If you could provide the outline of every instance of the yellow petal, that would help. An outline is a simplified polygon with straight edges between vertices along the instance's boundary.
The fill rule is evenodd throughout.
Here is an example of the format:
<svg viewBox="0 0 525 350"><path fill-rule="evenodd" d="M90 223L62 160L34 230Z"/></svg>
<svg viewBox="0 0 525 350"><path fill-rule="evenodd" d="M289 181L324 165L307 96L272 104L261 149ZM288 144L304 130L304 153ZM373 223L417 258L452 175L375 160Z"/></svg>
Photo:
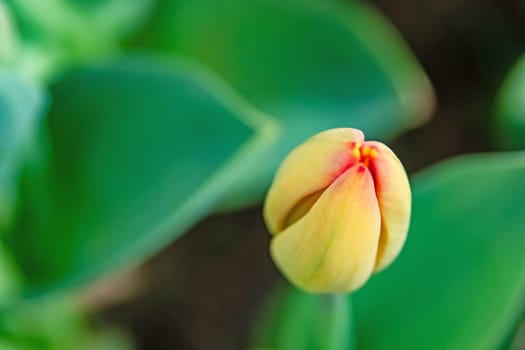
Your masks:
<svg viewBox="0 0 525 350"><path fill-rule="evenodd" d="M277 173L264 205L264 217L271 233L275 234L280 232L288 225L298 219L308 211L321 190L326 188L340 175L356 161L356 157L351 151L351 143L363 143L364 136L361 131L349 128L341 128L324 131L314 136L293 150L282 163Z"/></svg>
<svg viewBox="0 0 525 350"><path fill-rule="evenodd" d="M374 267L378 245L381 219L372 176L368 169L362 164L356 164L339 176L323 193L308 212L296 222L274 237L271 244L271 254L279 269L298 287L311 292L349 292L358 288L370 277Z"/></svg>
<svg viewBox="0 0 525 350"><path fill-rule="evenodd" d="M374 177L376 187L376 191L381 214L381 231L375 271L381 270L388 266L397 256L401 250L405 242L409 226L411 209L411 194L408 179L405 171L401 163L394 153L386 146L382 143L370 141L364 144L377 149L377 155L370 161L370 169Z"/></svg>

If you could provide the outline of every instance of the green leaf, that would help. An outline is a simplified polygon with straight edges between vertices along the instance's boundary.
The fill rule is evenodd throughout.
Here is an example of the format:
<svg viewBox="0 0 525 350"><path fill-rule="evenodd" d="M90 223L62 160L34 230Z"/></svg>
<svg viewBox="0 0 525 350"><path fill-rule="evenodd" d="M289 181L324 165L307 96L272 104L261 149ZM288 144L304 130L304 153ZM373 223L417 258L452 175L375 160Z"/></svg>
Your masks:
<svg viewBox="0 0 525 350"><path fill-rule="evenodd" d="M16 67L28 74L39 79L49 80L72 65L108 56L119 50L121 42L135 32L142 24L149 15L154 0L137 0L132 2L125 0L102 0L89 2L78 0L7 0L16 16L19 24L22 40L20 53L16 60Z"/></svg>
<svg viewBox="0 0 525 350"><path fill-rule="evenodd" d="M433 93L425 75L393 28L374 9L360 3L344 4L320 1L242 0L163 1L149 29L142 37L146 45L163 51L179 53L203 62L217 72L235 87L255 106L282 121L284 132L281 141L260 162L239 192L243 193L224 205L234 207L247 200L256 201L261 199L279 163L292 148L316 132L333 127L353 127L363 129L368 137L382 139L396 135L425 121L433 107Z"/></svg>
<svg viewBox="0 0 525 350"><path fill-rule="evenodd" d="M0 71L0 232L5 231L13 219L18 190L17 185L21 169L30 158L35 135L42 123L42 115L46 100L42 91L31 82L14 73Z"/></svg>
<svg viewBox="0 0 525 350"><path fill-rule="evenodd" d="M3 241L1 241L0 244L0 307L4 307L11 304L11 303L19 298L23 278L16 264L15 263L10 251L7 250Z"/></svg>
<svg viewBox="0 0 525 350"><path fill-rule="evenodd" d="M52 299L42 299L29 303L25 303L16 307L3 310L0 316L0 338L4 343L0 342L0 349L35 350L69 350L73 349L84 350L100 350L104 349L121 350L131 349L130 342L122 335L111 329L103 329L95 331L90 325L78 302L69 298Z"/></svg>
<svg viewBox="0 0 525 350"><path fill-rule="evenodd" d="M262 310L260 319L256 321L252 349L297 350L350 350L354 348L353 329L352 320L348 311L349 299L342 295L318 295L306 293L287 284L274 291Z"/></svg>
<svg viewBox="0 0 525 350"><path fill-rule="evenodd" d="M501 89L497 104L497 110L498 114L496 123L498 140L505 146L516 149L525 149L525 56L524 54L513 68L504 83Z"/></svg>
<svg viewBox="0 0 525 350"><path fill-rule="evenodd" d="M139 0L131 3L124 0L104 0L87 2L78 0L49 0L44 3L37 0L7 0L15 12L22 26L23 32L30 37L43 40L58 41L77 50L88 47L105 45L119 40L135 31L149 13L149 9L152 5L152 0Z"/></svg>
<svg viewBox="0 0 525 350"><path fill-rule="evenodd" d="M17 40L10 13L9 9L4 5L3 0L0 0L0 68L2 65L11 63L16 50L16 40Z"/></svg>
<svg viewBox="0 0 525 350"><path fill-rule="evenodd" d="M49 117L49 140L53 161L43 175L32 174L25 188L24 210L16 228L7 239L27 278L27 293L32 294L85 281L115 267L138 261L159 250L212 210L242 174L239 166L256 162L258 153L265 150L275 137L274 123L248 106L219 82L199 68L184 62L168 62L143 58L137 58L102 66L82 69L67 76L52 87L54 100Z"/></svg>
<svg viewBox="0 0 525 350"><path fill-rule="evenodd" d="M387 270L372 278L370 282L353 296L359 348L365 350L396 349L496 349L505 340L522 313L525 302L525 186L525 153L505 154L468 156L449 161L432 168L413 180L413 211L411 227L406 245L398 259Z"/></svg>

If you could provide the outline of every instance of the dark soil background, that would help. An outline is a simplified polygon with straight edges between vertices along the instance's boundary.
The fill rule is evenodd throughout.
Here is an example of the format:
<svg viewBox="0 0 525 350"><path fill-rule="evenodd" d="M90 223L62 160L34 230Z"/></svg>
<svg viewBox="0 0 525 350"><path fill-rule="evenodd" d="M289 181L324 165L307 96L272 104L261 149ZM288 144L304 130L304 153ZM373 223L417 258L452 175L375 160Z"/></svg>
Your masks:
<svg viewBox="0 0 525 350"><path fill-rule="evenodd" d="M128 297L98 306L97 318L123 328L131 335L139 349L222 350L245 349L251 324L266 294L281 277L274 268L268 254L269 238L261 217L261 207L236 213L211 217L196 226L187 234L133 273L140 282L128 283L115 279L112 293ZM443 159L460 154L496 150L500 149L490 130L494 116L494 104L499 86L513 64L525 50L525 1L481 0L371 0L390 20L406 40L426 71L435 89L438 105L431 121L421 128L408 132L391 145L411 173Z"/></svg>

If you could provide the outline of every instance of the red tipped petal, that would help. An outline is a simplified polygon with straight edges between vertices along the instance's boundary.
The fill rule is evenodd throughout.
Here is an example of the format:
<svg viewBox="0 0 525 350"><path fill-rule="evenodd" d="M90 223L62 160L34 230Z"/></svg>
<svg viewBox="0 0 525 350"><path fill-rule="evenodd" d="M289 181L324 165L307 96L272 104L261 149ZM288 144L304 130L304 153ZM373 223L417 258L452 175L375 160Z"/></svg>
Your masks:
<svg viewBox="0 0 525 350"><path fill-rule="evenodd" d="M400 161L390 149L382 143L371 141L364 144L377 150L377 154L370 159L370 169L374 178L381 216L381 232L377 259L375 269L377 271L381 270L388 266L397 256L401 250L405 242L409 226L411 209L411 194L408 179L405 171Z"/></svg>
<svg viewBox="0 0 525 350"><path fill-rule="evenodd" d="M313 196L318 192L327 188L330 184L356 161L355 155L352 151L352 147L363 142L364 136L360 130L345 128L341 128L324 131L314 136L293 150L282 163L277 173L264 205L264 216L271 233L275 234L280 232L290 223L304 215L311 207L298 204L309 203L307 199ZM293 212L296 206L300 212Z"/></svg>

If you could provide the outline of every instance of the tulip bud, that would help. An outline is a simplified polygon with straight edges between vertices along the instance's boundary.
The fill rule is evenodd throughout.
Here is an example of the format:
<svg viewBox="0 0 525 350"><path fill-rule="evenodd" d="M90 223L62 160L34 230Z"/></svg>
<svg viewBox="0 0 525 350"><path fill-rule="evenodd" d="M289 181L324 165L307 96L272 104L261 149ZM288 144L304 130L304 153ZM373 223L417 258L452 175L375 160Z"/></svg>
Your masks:
<svg viewBox="0 0 525 350"><path fill-rule="evenodd" d="M350 292L362 286L372 274L388 266L398 255L405 241L409 225L411 206L411 194L407 176L401 163L392 151L381 142L365 141L362 131L348 128L326 130L312 137L292 151L282 163L267 196L264 207L264 218L273 237L270 248L273 259L278 267L291 282L306 291L322 293L335 292Z"/></svg>

